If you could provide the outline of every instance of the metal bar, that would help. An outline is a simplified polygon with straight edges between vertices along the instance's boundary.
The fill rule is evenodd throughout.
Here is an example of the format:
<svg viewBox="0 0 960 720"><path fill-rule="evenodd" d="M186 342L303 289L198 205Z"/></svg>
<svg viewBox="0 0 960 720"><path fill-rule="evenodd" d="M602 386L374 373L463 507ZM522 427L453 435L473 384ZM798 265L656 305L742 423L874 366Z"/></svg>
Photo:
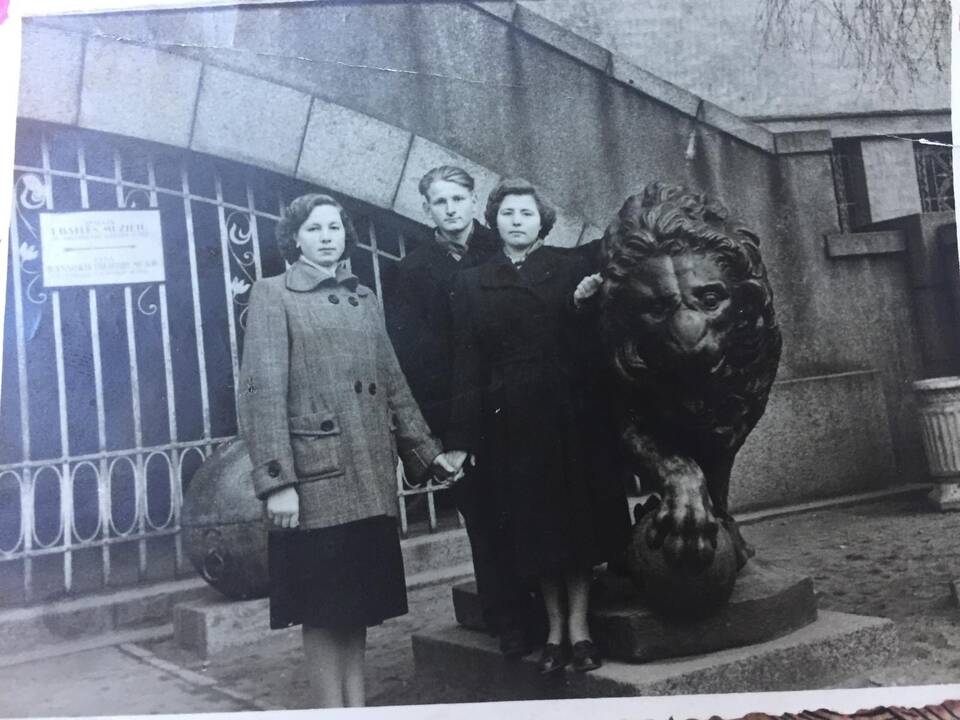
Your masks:
<svg viewBox="0 0 960 720"><path fill-rule="evenodd" d="M404 494L405 478L405 472L402 463L398 461L396 472L397 492L398 512L400 524L400 531L402 536L406 537L409 531L407 514Z"/></svg>
<svg viewBox="0 0 960 720"><path fill-rule="evenodd" d="M195 201L215 204L215 200L203 196L156 186L154 189L157 194L185 198ZM151 189L151 185L129 180L123 180L120 184L122 188L138 189L149 192ZM59 170L50 170L50 176L57 177L79 179L81 173ZM115 178L105 177L88 174L86 177L88 181L113 185L117 184ZM250 208L225 201L223 204L226 209L247 212ZM35 172L41 170L32 166L22 165L14 165L14 171ZM257 210L255 213L259 216L277 221L280 216Z"/></svg>
<svg viewBox="0 0 960 720"><path fill-rule="evenodd" d="M207 382L203 333L196 254L196 247L194 233L193 220L186 161L181 163L181 179L184 198L185 223L187 238L193 307L195 337L196 343L204 438L209 438L211 434L211 426L208 387Z"/></svg>
<svg viewBox="0 0 960 720"><path fill-rule="evenodd" d="M98 460L102 458L110 458L132 454L139 452L148 453L159 450L173 449L184 450L192 448L201 448L205 446L228 442L236 436L221 436L219 437L170 443L133 449L111 450L72 456L68 458L64 457L4 464L0 466L0 473L10 470L15 471L22 469L36 467L44 467L66 461L73 462Z"/></svg>
<svg viewBox="0 0 960 720"><path fill-rule="evenodd" d="M429 525L430 532L435 532L437 528L437 516L435 502L435 491L430 490L427 494Z"/></svg>
<svg viewBox="0 0 960 720"><path fill-rule="evenodd" d="M29 401L25 333L23 310L23 293L21 277L21 259L20 252L18 200L15 186L12 200L10 238L11 263L17 360L18 398L20 408L21 446L22 457L29 460L31 454ZM21 535L24 551L30 551L32 544L34 519L33 512L33 485L32 474L28 468L24 468L20 490L21 520ZM24 591L25 601L29 602L32 598L32 563L26 559L24 566Z"/></svg>
<svg viewBox="0 0 960 720"><path fill-rule="evenodd" d="M139 367L136 342L136 333L133 312L132 287L128 284L124 286L124 303L127 346L130 368L131 400L133 418L134 444L137 451L135 455L134 470L135 504L135 520L142 535L146 532L145 516L147 503L145 471L141 449L143 444L139 374ZM116 188L117 207L123 209L126 204L123 192L122 169L122 160L119 151L114 150L114 169ZM141 539L138 543L139 575L141 579L146 576L147 554L146 539Z"/></svg>
<svg viewBox="0 0 960 720"><path fill-rule="evenodd" d="M133 316L132 289L128 284L124 289L124 297L128 351L130 359L130 370L131 392L135 445L138 451L135 457L135 489L137 522L141 533L146 533L147 491L146 474L141 450L143 443L139 376L139 369L137 355L135 327ZM139 541L139 566L141 579L146 576L147 556L146 539Z"/></svg>
<svg viewBox="0 0 960 720"><path fill-rule="evenodd" d="M379 262L379 258L377 252L377 242L375 226L372 220L369 221L369 236L371 256L373 268L376 294L381 306L383 306L383 297Z"/></svg>
<svg viewBox="0 0 960 720"><path fill-rule="evenodd" d="M259 238L259 233L257 221L257 213L255 207L254 196L251 184L248 181L246 186L247 192L247 199L249 212L251 241L253 248L255 271L255 278L262 278L261 254Z"/></svg>
<svg viewBox="0 0 960 720"><path fill-rule="evenodd" d="M215 171L214 179L220 235L221 255L223 265L224 281L228 326L228 334L231 356L232 383L234 399L234 407L237 408L239 368L238 348L234 307L234 299L230 259L230 240L227 229L223 201L222 184L219 171Z"/></svg>
<svg viewBox="0 0 960 720"><path fill-rule="evenodd" d="M91 348L95 388L95 399L97 416L98 450L102 452L106 450L105 407L99 324L98 301L96 288L92 287L87 290L90 322ZM99 531L104 534L109 534L108 514L110 510L110 490L106 458L101 458L99 463L98 482L98 497ZM81 209L89 209L89 191L86 176L86 161L84 144L78 143L77 158L80 177ZM111 569L111 559L108 546L104 544L101 558L102 584L106 586L110 583Z"/></svg>
<svg viewBox="0 0 960 720"><path fill-rule="evenodd" d="M162 537L179 533L179 529L173 528L158 529L142 536L138 534L104 538L86 543L81 547L85 549L116 545L124 543L135 542L147 538ZM0 562L30 559L42 556L54 555L62 552L61 548L57 546L33 549L28 556L21 553L10 553L0 550Z"/></svg>
<svg viewBox="0 0 960 720"><path fill-rule="evenodd" d="M381 250L373 248L375 247L358 242L357 247L380 256L399 262L403 258L394 254Z"/></svg>
<svg viewBox="0 0 960 720"><path fill-rule="evenodd" d="M62 454L69 458L69 424L66 399L65 368L64 367L61 311L59 290L53 290L51 294L58 395L58 408ZM69 593L72 588L72 553L70 549L73 541L73 497L68 464L65 460L61 466L60 481L60 497L61 525L64 555L64 589Z"/></svg>
<svg viewBox="0 0 960 720"><path fill-rule="evenodd" d="M58 413L61 453L64 458L69 457L69 423L67 410L60 300L60 291L54 288L51 292L52 320L54 336L54 346L58 399ZM63 580L64 588L68 593L72 588L72 554L70 550L72 542L72 491L70 487L69 466L65 459L59 474L60 496L60 533L63 544ZM49 145L45 133L41 141L42 166L48 191L45 195L45 206L48 211L54 210L54 204Z"/></svg>
<svg viewBox="0 0 960 720"><path fill-rule="evenodd" d="M178 435L176 416L176 403L173 371L166 282L157 285L160 308L161 336L164 364L166 402L168 417L168 437L171 442L176 442ZM174 515L174 528L179 528L182 508L182 489L171 469L170 478L170 492ZM150 207L157 208L159 204L156 180L155 163L153 156L149 155L147 159ZM179 574L183 566L183 557L182 536L178 533L175 537L175 573ZM179 451L174 448L171 452L171 467L178 463Z"/></svg>

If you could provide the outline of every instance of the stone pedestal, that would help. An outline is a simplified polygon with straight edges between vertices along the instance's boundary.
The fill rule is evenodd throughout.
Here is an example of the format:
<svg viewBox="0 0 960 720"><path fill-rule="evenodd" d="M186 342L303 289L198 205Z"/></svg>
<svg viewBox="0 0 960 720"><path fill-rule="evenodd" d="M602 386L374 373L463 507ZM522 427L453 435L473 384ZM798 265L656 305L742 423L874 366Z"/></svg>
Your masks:
<svg viewBox="0 0 960 720"><path fill-rule="evenodd" d="M299 627L281 631L272 631L269 626L269 599L234 601L219 597L208 597L203 599L180 604L175 607L173 621L175 642L182 647L196 653L201 657L206 658L228 649L265 640L269 637L275 637L278 632L300 633Z"/></svg>
<svg viewBox="0 0 960 720"><path fill-rule="evenodd" d="M960 377L941 377L914 382L913 386L919 407L919 415L925 452L931 477L937 483L929 497L939 510L960 510Z"/></svg>
<svg viewBox="0 0 960 720"><path fill-rule="evenodd" d="M605 657L631 662L642 662L659 659L699 654L766 641L789 633L815 621L817 610L812 581L808 578L791 574L761 561L752 560L740 571L731 599L714 616L694 621L669 621L644 608L638 591L628 578L604 575L592 587L591 631ZM462 626L477 630L484 629L475 583L466 583L453 588L453 600L456 619Z"/></svg>
<svg viewBox="0 0 960 720"><path fill-rule="evenodd" d="M937 482L929 494L928 497L935 507L941 511L956 510L960 510L960 481L955 482Z"/></svg>
<svg viewBox="0 0 960 720"><path fill-rule="evenodd" d="M457 702L738 692L814 689L839 685L845 678L856 676L889 661L898 650L895 624L885 619L822 611L817 620L796 631L767 642L690 657L637 664L607 660L599 670L583 674L566 671L546 678L538 674L536 653L520 661L506 661L500 652L496 638L457 626L413 635L413 647L417 681L432 687L443 687L446 697L455 697Z"/></svg>

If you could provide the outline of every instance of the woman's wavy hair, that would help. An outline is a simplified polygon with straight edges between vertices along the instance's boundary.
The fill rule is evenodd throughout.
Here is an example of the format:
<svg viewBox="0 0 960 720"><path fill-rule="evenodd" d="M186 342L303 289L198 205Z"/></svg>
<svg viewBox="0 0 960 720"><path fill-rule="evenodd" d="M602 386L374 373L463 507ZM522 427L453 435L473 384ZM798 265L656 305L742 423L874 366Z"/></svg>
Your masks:
<svg viewBox="0 0 960 720"><path fill-rule="evenodd" d="M327 205L336 208L339 212L345 233L345 247L339 261L347 260L358 241L358 237L352 221L349 215L340 203L332 197L325 194L312 193L298 196L287 206L282 209L280 218L276 227L276 235L278 247L281 253L290 264L294 262L300 257L300 251L296 244L296 235L315 207Z"/></svg>
<svg viewBox="0 0 960 720"><path fill-rule="evenodd" d="M521 179L504 179L499 182L489 194L484 214L487 225L493 230L497 230L497 216L503 200L509 195L529 195L533 197L541 219L539 238L545 238L556 223L556 210L542 198L538 190L530 183Z"/></svg>

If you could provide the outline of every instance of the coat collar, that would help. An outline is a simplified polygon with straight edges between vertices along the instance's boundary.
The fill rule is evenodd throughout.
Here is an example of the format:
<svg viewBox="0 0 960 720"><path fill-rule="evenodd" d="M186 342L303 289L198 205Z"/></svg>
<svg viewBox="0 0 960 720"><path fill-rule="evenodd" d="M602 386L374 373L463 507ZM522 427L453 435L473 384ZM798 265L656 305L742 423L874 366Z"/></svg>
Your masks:
<svg viewBox="0 0 960 720"><path fill-rule="evenodd" d="M548 246L541 246L527 257L523 264L522 270L518 270L502 251L497 252L480 270L480 284L485 287L522 286L538 285L553 276L558 269L560 262L559 256Z"/></svg>
<svg viewBox="0 0 960 720"><path fill-rule="evenodd" d="M428 246L433 254L450 260L465 267L472 266L492 254L500 248L499 238L491 231L474 218L472 229L467 242L467 250L458 262L451 257L446 243L439 236L439 231L435 229Z"/></svg>
<svg viewBox="0 0 960 720"><path fill-rule="evenodd" d="M288 289L298 292L309 292L322 285L342 285L352 292L362 296L368 295L369 291L364 287L359 285L359 279L343 266L338 267L334 277L326 276L317 268L307 263L298 260L289 267L285 274L285 284Z"/></svg>

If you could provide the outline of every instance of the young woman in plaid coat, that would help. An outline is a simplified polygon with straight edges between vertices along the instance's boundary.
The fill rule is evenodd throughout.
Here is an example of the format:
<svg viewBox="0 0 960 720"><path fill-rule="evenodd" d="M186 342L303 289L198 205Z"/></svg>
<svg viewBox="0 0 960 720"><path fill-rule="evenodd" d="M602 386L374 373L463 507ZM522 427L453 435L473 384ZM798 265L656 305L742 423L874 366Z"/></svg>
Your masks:
<svg viewBox="0 0 960 720"><path fill-rule="evenodd" d="M396 523L395 473L398 450L410 477L421 476L441 453L412 397L388 339L377 297L341 264L356 243L356 232L342 207L330 196L313 194L299 197L284 211L277 228L278 245L292 263L283 275L256 281L251 294L244 345L238 408L241 434L250 448L256 495L264 500L272 530L269 540L271 628L302 624L307 669L321 707L355 706L364 704L363 660L367 627L407 612L405 581Z"/></svg>

